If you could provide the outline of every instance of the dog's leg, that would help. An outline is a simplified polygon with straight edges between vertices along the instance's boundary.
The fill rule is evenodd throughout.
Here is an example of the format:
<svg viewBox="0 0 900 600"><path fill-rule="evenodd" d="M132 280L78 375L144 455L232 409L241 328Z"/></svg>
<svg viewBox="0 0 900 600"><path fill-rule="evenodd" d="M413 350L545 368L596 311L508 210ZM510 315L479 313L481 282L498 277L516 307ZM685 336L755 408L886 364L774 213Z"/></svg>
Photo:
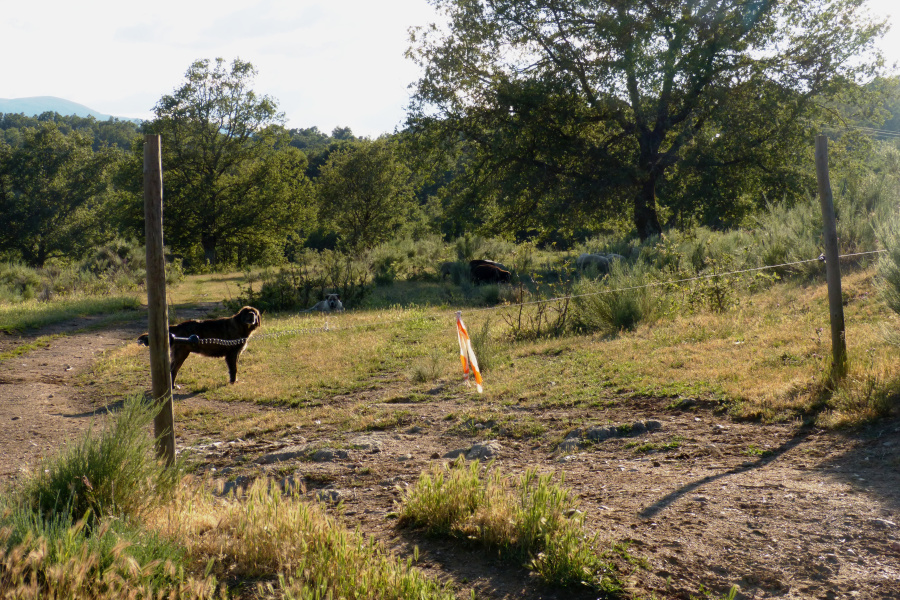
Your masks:
<svg viewBox="0 0 900 600"><path fill-rule="evenodd" d="M233 384L237 382L237 362L238 358L241 353L242 347L241 347L229 352L225 357L229 372L230 382Z"/></svg>
<svg viewBox="0 0 900 600"><path fill-rule="evenodd" d="M179 370L191 352L187 345L176 343L171 346L171 378L173 387L175 387L175 379Z"/></svg>

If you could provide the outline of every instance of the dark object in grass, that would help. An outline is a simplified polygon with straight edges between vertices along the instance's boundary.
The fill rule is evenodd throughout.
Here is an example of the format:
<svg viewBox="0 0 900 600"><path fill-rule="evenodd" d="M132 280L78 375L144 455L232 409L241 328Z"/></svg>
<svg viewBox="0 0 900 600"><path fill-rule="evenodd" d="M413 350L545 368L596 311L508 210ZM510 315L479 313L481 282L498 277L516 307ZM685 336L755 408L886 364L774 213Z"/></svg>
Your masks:
<svg viewBox="0 0 900 600"><path fill-rule="evenodd" d="M225 357L229 372L230 383L237 383L237 361L251 335L261 325L260 312L255 308L246 305L235 316L204 320L189 320L169 327L171 356L171 373L173 386L178 371L189 355L193 352L210 357ZM138 338L138 344L149 345L149 334L145 333Z"/></svg>

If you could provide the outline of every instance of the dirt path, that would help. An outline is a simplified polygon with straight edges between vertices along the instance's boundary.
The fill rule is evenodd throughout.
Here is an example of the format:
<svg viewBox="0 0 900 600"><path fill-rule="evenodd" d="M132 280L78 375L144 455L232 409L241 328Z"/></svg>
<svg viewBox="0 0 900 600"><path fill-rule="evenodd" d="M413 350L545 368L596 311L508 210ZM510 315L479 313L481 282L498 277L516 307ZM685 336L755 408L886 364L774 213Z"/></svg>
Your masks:
<svg viewBox="0 0 900 600"><path fill-rule="evenodd" d="M96 319L86 318L71 321L19 336L0 334L0 351L8 352L41 336L52 336L48 345L34 349L19 356L0 361L0 482L16 477L20 473L35 465L41 456L55 449L84 430L95 417L105 413L104 404L91 389L78 386L78 375L89 369L98 356L107 351L133 341L140 332L142 326L139 320L101 330L91 330Z"/></svg>
<svg viewBox="0 0 900 600"><path fill-rule="evenodd" d="M734 584L741 588L740 598L846 598L869 599L900 598L900 422L890 421L852 432L829 432L788 425L737 423L696 406L689 410L668 409L669 400L644 399L610 404L608 408L524 412L553 430L555 424L585 418L596 425L562 448L546 439L517 441L501 436L489 450L506 473L520 473L529 467L565 474L565 483L579 495L588 526L599 533L603 548L628 547L616 560L632 572L625 577L634 592L644 598L719 598ZM189 447L207 471L241 484L261 475L303 484L311 497L343 502L343 518L404 554L419 545L421 567L432 575L455 581L463 591L474 588L482 598L568 599L592 596L541 587L521 568L502 563L482 551L397 530L389 517L402 489L433 463L448 463L447 454L488 440L477 431L490 431L492 423L472 423L472 436L451 430L445 416L459 408L452 398L412 404L381 403L377 392L369 392L377 409L412 411L416 425L386 432L346 433L304 423L289 432L254 440L198 440L187 434L178 439L180 449ZM142 328L140 321L103 330L69 333L88 324L79 320L40 334L63 334L48 345L0 363L0 482L9 481L47 452L86 428L92 417L104 413L98 392L75 384L99 354L132 341ZM271 409L238 403L226 404L187 395L175 398L184 406L217 411L257 412ZM604 426L640 424L592 443L584 441ZM17 339L0 337L0 352L33 338ZM313 457L313 449L348 448Z"/></svg>

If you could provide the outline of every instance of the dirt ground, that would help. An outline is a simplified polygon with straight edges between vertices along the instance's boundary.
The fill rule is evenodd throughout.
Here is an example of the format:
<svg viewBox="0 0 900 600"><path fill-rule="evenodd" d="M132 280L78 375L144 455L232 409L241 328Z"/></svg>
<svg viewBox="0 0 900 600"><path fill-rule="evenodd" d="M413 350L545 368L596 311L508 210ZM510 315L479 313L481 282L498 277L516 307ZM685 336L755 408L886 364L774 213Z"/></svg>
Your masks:
<svg viewBox="0 0 900 600"><path fill-rule="evenodd" d="M590 530L598 532L604 548L627 546L627 553L612 554L635 598L721 598L734 584L741 588L737 598L900 598L900 421L890 421L854 431L832 432L788 424L768 425L735 422L697 405L688 410L667 408L671 399L645 399L610 404L609 409L523 410L555 432L554 424L585 416L596 426L654 422L649 430L578 445L577 440L562 449L550 441L517 441L500 436L488 449L505 473L520 473L528 467L565 474L565 485L577 493ZM524 570L457 542L438 541L398 528L390 517L401 491L433 463L448 463L447 453L488 441L482 436L467 437L448 431L452 424L443 417L459 407L442 392L429 402L380 404L380 391L372 390L368 400L379 407L412 411L416 426L365 434L336 432L315 423L298 423L291 431L261 439L244 440L199 438L180 431L177 444L203 463L200 469L233 485L262 475L302 484L310 498L343 503L342 520L385 542L387 547L406 557L418 545L420 566L427 574L454 581L466 598L471 588L482 598L566 599L594 597L588 593L543 587ZM0 353L44 335L59 334L49 345L0 362L0 490L107 412L96 399L103 396L79 378L101 353L133 341L144 325L139 321L102 330L83 329L90 321L79 320L20 336L0 335ZM223 412L279 410L250 404L213 402L199 395L175 393L181 409L194 407ZM677 448L641 453L636 446L677 441ZM333 402L351 402L359 399L335 398ZM473 431L492 425L473 423Z"/></svg>

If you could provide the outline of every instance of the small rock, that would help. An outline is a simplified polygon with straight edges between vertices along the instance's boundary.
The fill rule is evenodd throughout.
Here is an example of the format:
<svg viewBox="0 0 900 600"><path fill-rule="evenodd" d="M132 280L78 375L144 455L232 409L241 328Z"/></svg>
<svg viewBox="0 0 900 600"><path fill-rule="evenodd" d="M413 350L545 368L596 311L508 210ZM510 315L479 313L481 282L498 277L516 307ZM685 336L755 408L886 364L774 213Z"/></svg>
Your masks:
<svg viewBox="0 0 900 600"><path fill-rule="evenodd" d="M433 459L439 459L441 458L439 453L435 452L431 454L430 458Z"/></svg>
<svg viewBox="0 0 900 600"><path fill-rule="evenodd" d="M643 422L637 421L632 424L630 434L633 435L640 435L646 432L647 428Z"/></svg>
<svg viewBox="0 0 900 600"><path fill-rule="evenodd" d="M408 461L413 459L412 455L407 453L408 454L403 454L396 457L397 461Z"/></svg>
<svg viewBox="0 0 900 600"><path fill-rule="evenodd" d="M657 420L649 420L644 422L645 428L646 426L647 431L654 431L662 428L662 423Z"/></svg>
<svg viewBox="0 0 900 600"><path fill-rule="evenodd" d="M317 500L331 504L336 504L344 500L347 496L346 492L339 490L320 490L316 492L316 498Z"/></svg>
<svg viewBox="0 0 900 600"><path fill-rule="evenodd" d="M382 438L374 435L365 435L361 436L358 436L348 441L355 447L362 450L379 451L383 448L383 442Z"/></svg>
<svg viewBox="0 0 900 600"><path fill-rule="evenodd" d="M452 450L444 454L442 458L451 459L455 459L460 456L464 456L468 451L468 449L455 449L457 450Z"/></svg>
<svg viewBox="0 0 900 600"><path fill-rule="evenodd" d="M617 431L615 427L610 426L608 427L593 427L589 429L584 433L584 437L592 441L597 442L616 437Z"/></svg>
<svg viewBox="0 0 900 600"><path fill-rule="evenodd" d="M330 462L336 459L345 459L349 457L348 451L342 450L335 450L325 448L327 449L321 449L312 454L311 459L316 462Z"/></svg>
<svg viewBox="0 0 900 600"><path fill-rule="evenodd" d="M11 420L14 421L18 420L22 417L16 416L14 418L13 416Z"/></svg>
<svg viewBox="0 0 900 600"><path fill-rule="evenodd" d="M227 496L233 493L238 494L247 489L252 482L251 478L247 476L239 476L232 480L225 482L221 494Z"/></svg>
<svg viewBox="0 0 900 600"><path fill-rule="evenodd" d="M580 438L582 435L583 431L580 429L575 429L567 434L564 439L567 440Z"/></svg>
<svg viewBox="0 0 900 600"><path fill-rule="evenodd" d="M499 454L503 447L496 440L487 442L473 445L466 454L466 458L469 460L478 460L491 458Z"/></svg>
<svg viewBox="0 0 900 600"><path fill-rule="evenodd" d="M571 453L579 450L581 446L577 440L572 439L568 439L560 443L557 447L557 452L565 454Z"/></svg>
<svg viewBox="0 0 900 600"><path fill-rule="evenodd" d="M291 460L305 455L307 451L306 446L290 446L276 452L263 455L256 459L256 464L265 465Z"/></svg>
<svg viewBox="0 0 900 600"><path fill-rule="evenodd" d="M425 430L423 427L419 426L413 426L406 431L406 433L411 434L419 434L424 432Z"/></svg>

